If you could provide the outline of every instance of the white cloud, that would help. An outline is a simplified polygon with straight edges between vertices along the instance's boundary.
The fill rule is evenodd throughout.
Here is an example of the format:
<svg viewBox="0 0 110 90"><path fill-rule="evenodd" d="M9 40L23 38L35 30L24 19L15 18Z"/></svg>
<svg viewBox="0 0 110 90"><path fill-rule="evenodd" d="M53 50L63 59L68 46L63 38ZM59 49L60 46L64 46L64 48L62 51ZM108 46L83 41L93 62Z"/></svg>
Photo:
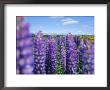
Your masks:
<svg viewBox="0 0 110 90"><path fill-rule="evenodd" d="M62 24L64 25L75 24L80 22L71 18L66 18L61 20L63 23Z"/></svg>

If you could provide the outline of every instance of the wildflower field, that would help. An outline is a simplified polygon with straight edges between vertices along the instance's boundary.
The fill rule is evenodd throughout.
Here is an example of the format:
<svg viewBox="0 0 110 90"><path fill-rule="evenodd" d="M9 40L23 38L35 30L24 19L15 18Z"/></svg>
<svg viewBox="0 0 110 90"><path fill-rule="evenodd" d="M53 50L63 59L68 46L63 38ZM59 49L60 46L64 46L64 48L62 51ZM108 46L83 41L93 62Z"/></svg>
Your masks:
<svg viewBox="0 0 110 90"><path fill-rule="evenodd" d="M16 39L16 73L19 74L94 74L94 35L75 35L71 34L71 32L64 35L45 35L42 31L38 31L38 32L33 34L28 31L29 27L29 25L27 24L23 25L20 23L17 24Z"/></svg>

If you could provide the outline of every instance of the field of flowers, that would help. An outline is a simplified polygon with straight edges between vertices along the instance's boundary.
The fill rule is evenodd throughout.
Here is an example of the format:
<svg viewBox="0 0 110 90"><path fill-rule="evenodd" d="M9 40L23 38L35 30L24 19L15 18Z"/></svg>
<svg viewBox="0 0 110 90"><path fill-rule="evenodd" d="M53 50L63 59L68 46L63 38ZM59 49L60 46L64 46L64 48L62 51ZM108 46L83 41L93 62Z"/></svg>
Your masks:
<svg viewBox="0 0 110 90"><path fill-rule="evenodd" d="M32 34L28 31L29 27L29 24L27 24L23 25L19 23L17 26L16 41L16 73L19 74L94 74L94 36L92 35L73 35L70 33L69 33L65 35L44 35L42 31L38 31L36 34Z"/></svg>
<svg viewBox="0 0 110 90"><path fill-rule="evenodd" d="M93 36L75 36L71 34L65 35L56 35L58 36L50 35L43 35L43 33L42 32L38 32L35 36L34 34L32 35L27 32L27 36L26 34L26 30L25 33L21 33L23 37L22 38L24 39L20 39L20 38L16 41L20 40L21 41L17 43L17 65L19 68L19 69L17 68L18 72L21 73L28 74L26 73L43 74L93 74L94 72L94 41Z"/></svg>

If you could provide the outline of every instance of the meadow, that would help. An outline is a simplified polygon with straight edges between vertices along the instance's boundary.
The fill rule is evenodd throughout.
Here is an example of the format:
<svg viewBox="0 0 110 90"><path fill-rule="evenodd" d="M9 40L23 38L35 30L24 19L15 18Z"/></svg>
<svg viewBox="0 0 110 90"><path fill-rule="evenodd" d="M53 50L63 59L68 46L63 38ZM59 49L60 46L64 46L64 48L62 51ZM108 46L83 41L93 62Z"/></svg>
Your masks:
<svg viewBox="0 0 110 90"><path fill-rule="evenodd" d="M24 37L22 37L17 40L20 41L16 44L20 46L18 46L17 50L19 53L19 55L17 55L18 59L17 60L17 70L19 74L94 74L94 36L92 35L73 35L70 33L69 33L66 35L43 35L43 32L40 31L36 34L31 34L25 31L25 33L24 34L22 30L20 35ZM19 44L20 43L22 44ZM20 59L21 58L23 59Z"/></svg>

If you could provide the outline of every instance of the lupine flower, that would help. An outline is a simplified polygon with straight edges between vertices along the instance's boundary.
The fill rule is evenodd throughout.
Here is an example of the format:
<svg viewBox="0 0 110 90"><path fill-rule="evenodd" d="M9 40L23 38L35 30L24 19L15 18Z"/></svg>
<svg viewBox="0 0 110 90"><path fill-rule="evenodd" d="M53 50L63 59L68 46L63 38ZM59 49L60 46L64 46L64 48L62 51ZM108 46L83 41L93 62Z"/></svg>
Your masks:
<svg viewBox="0 0 110 90"><path fill-rule="evenodd" d="M62 40L61 45L60 55L61 53L60 58L60 63L63 69L64 73L66 73L66 49L64 45L64 42Z"/></svg>
<svg viewBox="0 0 110 90"><path fill-rule="evenodd" d="M45 64L46 68L46 74L51 74L51 63L50 65L51 59L49 49L50 47L49 46L50 36L48 36L46 40L46 66Z"/></svg>
<svg viewBox="0 0 110 90"><path fill-rule="evenodd" d="M64 64L62 61L63 61L62 57L61 56L61 42L62 38L59 36L56 37L58 38L55 38L57 42L57 64L56 73L59 74L64 74L65 73ZM62 59L62 60L61 61L61 59Z"/></svg>
<svg viewBox="0 0 110 90"><path fill-rule="evenodd" d="M18 22L17 25L19 28L17 28L17 38L16 36L17 40L17 73L24 74L32 74L33 72L33 66L34 62L33 62L32 47L32 37L28 30L26 29L26 25L21 22ZM17 21L23 21L21 19ZM25 30L24 28L25 25Z"/></svg>
<svg viewBox="0 0 110 90"><path fill-rule="evenodd" d="M88 74L89 70L89 62L88 64L89 56L89 51L88 47L89 49L89 44L86 44L88 43L83 40L81 40L80 49L80 61L82 65L82 74Z"/></svg>
<svg viewBox="0 0 110 90"><path fill-rule="evenodd" d="M49 42L49 47L50 61L50 73L52 74L56 74L56 68L57 64L56 55L56 42L54 38L51 38Z"/></svg>
<svg viewBox="0 0 110 90"><path fill-rule="evenodd" d="M78 54L75 42L74 43L73 36L71 34L67 35L67 36L66 40L67 38L66 45L66 51L67 59L66 60L67 64L66 62L67 66L66 64L67 68L67 74L76 74L77 72L77 66L78 58Z"/></svg>
<svg viewBox="0 0 110 90"><path fill-rule="evenodd" d="M23 21L22 17L17 17L16 20L17 18L16 23L16 74L20 74L21 72L21 68L19 64L19 60L21 59L21 49L20 45L21 33L20 31L22 30L22 25Z"/></svg>
<svg viewBox="0 0 110 90"><path fill-rule="evenodd" d="M94 44L91 44L91 49L90 53L91 53L89 57L89 60L92 60L88 63L90 63L90 68L89 72L90 74L94 74Z"/></svg>
<svg viewBox="0 0 110 90"><path fill-rule="evenodd" d="M34 72L37 74L45 74L46 73L45 68L46 52L45 54L46 51L44 50L46 50L45 45L44 38L43 40L43 35L41 31L39 31L36 36L35 39L35 50L34 63L35 67L34 65Z"/></svg>
<svg viewBox="0 0 110 90"><path fill-rule="evenodd" d="M28 30L22 30L22 34L21 35L22 37L20 47L21 45L21 59L19 61L20 65L22 68L22 74L32 74L34 69L34 61L32 49L32 37L30 33L29 34Z"/></svg>
<svg viewBox="0 0 110 90"><path fill-rule="evenodd" d="M87 47L88 48L86 54L87 52L89 56L88 57L87 64L86 65L88 72L88 74L94 74L94 44L90 43L88 39L87 38L85 42Z"/></svg>

